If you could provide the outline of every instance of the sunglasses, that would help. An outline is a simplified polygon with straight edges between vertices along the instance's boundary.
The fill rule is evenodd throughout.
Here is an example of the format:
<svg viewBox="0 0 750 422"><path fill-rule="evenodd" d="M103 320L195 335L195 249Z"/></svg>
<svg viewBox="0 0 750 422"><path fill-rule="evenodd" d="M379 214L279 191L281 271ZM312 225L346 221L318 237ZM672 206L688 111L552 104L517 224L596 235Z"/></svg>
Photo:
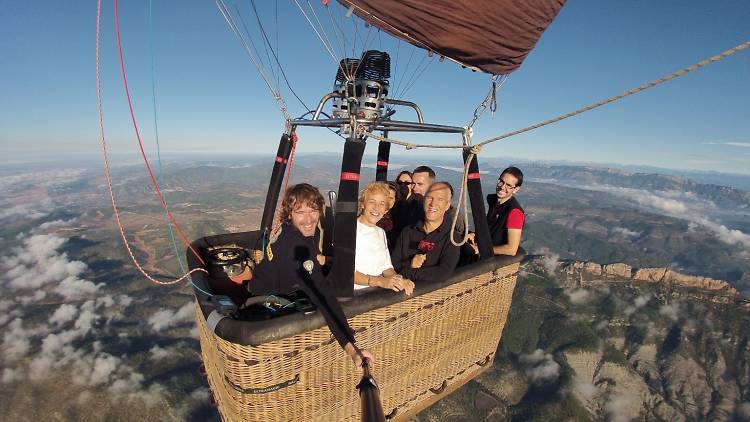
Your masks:
<svg viewBox="0 0 750 422"><path fill-rule="evenodd" d="M397 184L405 186L413 185L414 183L415 182L401 181L397 181Z"/></svg>
<svg viewBox="0 0 750 422"><path fill-rule="evenodd" d="M507 183L501 179L499 179L496 186L501 189L504 187L505 187L510 190L514 189L518 186L514 186Z"/></svg>

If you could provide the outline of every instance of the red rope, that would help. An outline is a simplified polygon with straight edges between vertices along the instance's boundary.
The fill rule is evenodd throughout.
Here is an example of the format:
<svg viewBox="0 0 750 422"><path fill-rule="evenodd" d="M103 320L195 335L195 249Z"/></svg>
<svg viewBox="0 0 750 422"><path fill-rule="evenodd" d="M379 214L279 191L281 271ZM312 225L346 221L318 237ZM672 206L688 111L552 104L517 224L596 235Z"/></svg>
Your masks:
<svg viewBox="0 0 750 422"><path fill-rule="evenodd" d="M176 230L180 238L185 245L195 256L201 263L205 265L205 263L199 254L194 249L179 226L168 208L165 200L159 188L145 152L134 113L128 86L123 56L123 52L119 24L118 0L114 0L114 8L115 28L121 73L131 119L142 157L148 173L153 189L155 195L160 202L173 226Z"/></svg>
<svg viewBox="0 0 750 422"><path fill-rule="evenodd" d="M157 280L149 275L142 267L137 260L127 240L117 206L113 189L103 122L102 100L101 89L100 54L101 3L101 0L97 0L96 37L96 85L98 112L98 120L100 132L100 142L102 149L105 171L105 175L114 215L123 242L132 261L138 270L149 280L154 283L162 285L170 285L180 282L191 274L200 271L206 273L208 272L202 268L196 268L192 270L175 280L167 281L163 281Z"/></svg>

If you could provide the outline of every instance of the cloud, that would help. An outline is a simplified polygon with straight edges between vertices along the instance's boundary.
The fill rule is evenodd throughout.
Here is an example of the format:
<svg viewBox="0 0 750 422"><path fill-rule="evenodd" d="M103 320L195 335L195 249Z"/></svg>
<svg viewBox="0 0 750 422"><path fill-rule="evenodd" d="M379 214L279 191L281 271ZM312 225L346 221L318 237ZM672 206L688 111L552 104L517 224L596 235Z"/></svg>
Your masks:
<svg viewBox="0 0 750 422"><path fill-rule="evenodd" d="M66 239L51 235L34 235L25 239L22 247L13 248L13 255L0 258L0 264L6 271L3 277L10 280L7 285L13 290L30 289L37 289L44 285L63 280L68 277L76 277L86 270L87 266L82 261L70 261L65 253L60 254L58 250L66 241Z"/></svg>
<svg viewBox="0 0 750 422"><path fill-rule="evenodd" d="M621 235L628 238L637 237L641 235L641 232L629 230L629 229L622 227L616 227L612 229L611 228L610 232L617 235Z"/></svg>
<svg viewBox="0 0 750 422"><path fill-rule="evenodd" d="M610 193L625 198L645 208L658 211L668 216L688 221L688 232L695 231L696 225L704 227L713 232L718 239L725 243L733 245L738 244L750 249L750 235L736 229L731 229L705 216L707 209L717 209L716 204L709 200L704 199L692 192L672 191L650 191L639 189L619 187L607 185L580 185L579 188Z"/></svg>
<svg viewBox="0 0 750 422"><path fill-rule="evenodd" d="M644 306L649 302L651 298L651 294L647 293L647 294L640 295L634 300L634 304L625 308L624 312L626 316L630 316L634 313L639 309Z"/></svg>
<svg viewBox="0 0 750 422"><path fill-rule="evenodd" d="M108 383L122 363L121 359L106 353L98 353L94 354L88 354L83 356L75 362L72 380L77 384L88 386L95 386Z"/></svg>
<svg viewBox="0 0 750 422"><path fill-rule="evenodd" d="M750 401L747 401L740 404L737 409L737 413L740 417L745 419L750 420Z"/></svg>
<svg viewBox="0 0 750 422"><path fill-rule="evenodd" d="M544 267L548 274L553 275L559 265L559 255L553 252L547 247L541 247L535 254L541 255L541 263L543 267Z"/></svg>
<svg viewBox="0 0 750 422"><path fill-rule="evenodd" d="M637 297L636 298L634 302L637 309L644 306L649 302L651 298L651 294L644 294Z"/></svg>
<svg viewBox="0 0 750 422"><path fill-rule="evenodd" d="M574 389L581 393L582 396L588 400L594 399L600 392L598 388L589 382L584 382L576 381L574 384Z"/></svg>
<svg viewBox="0 0 750 422"><path fill-rule="evenodd" d="M191 300L176 311L173 311L166 309L159 310L150 317L147 322L150 327L155 331L158 332L170 327L178 325L193 319L195 310L193 302Z"/></svg>
<svg viewBox="0 0 750 422"><path fill-rule="evenodd" d="M739 147L750 148L750 142L743 142L730 141L726 142L706 142L702 144L707 145L719 145L730 146Z"/></svg>
<svg viewBox="0 0 750 422"><path fill-rule="evenodd" d="M0 382L7 384L17 381L21 379L20 371L12 368L4 368L3 371L1 379L0 377Z"/></svg>
<svg viewBox="0 0 750 422"><path fill-rule="evenodd" d="M33 290L35 296L27 297L21 302L25 304L43 299L47 292L40 289L44 286L54 285L53 292L68 300L82 299L95 296L104 283L95 284L79 277L88 269L86 264L77 260L70 260L66 253L58 251L68 240L54 235L37 234L24 239L21 246L16 247L11 250L11 255L0 257L0 268L5 270L0 280L6 281L5 285L12 291Z"/></svg>
<svg viewBox="0 0 750 422"><path fill-rule="evenodd" d="M190 420L195 419L190 417L190 413L197 409L199 406L209 403L210 394L208 389L204 387L199 387L192 391L182 403L175 408L175 412L177 419L184 420Z"/></svg>
<svg viewBox="0 0 750 422"><path fill-rule="evenodd" d="M660 307L659 312L662 315L669 317L672 321L676 321L680 318L681 312L679 303L674 302L670 304L665 304Z"/></svg>
<svg viewBox="0 0 750 422"><path fill-rule="evenodd" d="M68 227L75 223L77 219L72 217L71 219L65 220L59 219L46 222L40 225L34 230L35 232L40 231L53 230Z"/></svg>
<svg viewBox="0 0 750 422"><path fill-rule="evenodd" d="M160 361L169 357L173 352L172 350L164 348L158 347L160 346L154 345L149 351L150 358L155 361Z"/></svg>
<svg viewBox="0 0 750 422"><path fill-rule="evenodd" d="M50 199L46 198L35 202L9 205L11 204L4 201L0 204L0 220L6 219L13 220L20 218L27 219L35 219L45 217L50 213L46 210L54 209L54 204Z"/></svg>
<svg viewBox="0 0 750 422"><path fill-rule="evenodd" d="M144 386L145 377L141 374L137 372L131 372L128 376L116 379L108 388L108 390L114 400L124 400L131 401L138 400L143 402L149 409L162 400L167 390L161 384L155 383L147 387Z"/></svg>
<svg viewBox="0 0 750 422"><path fill-rule="evenodd" d="M624 394L615 394L609 398L604 407L605 412L608 416L611 422L629 422L634 418L638 416L638 413L641 406L641 401L637 398L633 396Z"/></svg>
<svg viewBox="0 0 750 422"><path fill-rule="evenodd" d="M12 321L6 328L3 338L3 354L6 362L13 362L21 358L26 356L30 348L30 333L24 329L22 320L18 318Z"/></svg>
<svg viewBox="0 0 750 422"><path fill-rule="evenodd" d="M586 303L590 299L591 295L589 291L585 289L580 288L573 290L566 290L565 293L569 298L570 302L577 305Z"/></svg>
<svg viewBox="0 0 750 422"><path fill-rule="evenodd" d="M0 176L0 190L11 192L21 192L32 188L41 186L46 187L57 187L74 182L84 176L86 172L84 169L63 169L61 170L53 170L34 172L21 173L5 176Z"/></svg>
<svg viewBox="0 0 750 422"><path fill-rule="evenodd" d="M559 376L560 366L553 358L551 354L546 353L541 349L537 349L533 353L519 356L520 361L528 366L525 372L532 383L539 385L556 381Z"/></svg>
<svg viewBox="0 0 750 422"><path fill-rule="evenodd" d="M76 306L69 304L62 304L53 314L49 321L49 322L59 326L63 325L68 322L73 320L78 313L78 309Z"/></svg>

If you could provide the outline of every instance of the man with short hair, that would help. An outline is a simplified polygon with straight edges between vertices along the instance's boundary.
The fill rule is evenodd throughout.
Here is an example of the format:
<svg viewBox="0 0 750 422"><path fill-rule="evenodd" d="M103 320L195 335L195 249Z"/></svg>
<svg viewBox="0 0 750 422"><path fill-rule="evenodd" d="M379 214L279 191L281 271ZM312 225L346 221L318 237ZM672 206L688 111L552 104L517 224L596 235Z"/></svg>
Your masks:
<svg viewBox="0 0 750 422"><path fill-rule="evenodd" d="M436 177L434 170L427 166L419 166L412 171L413 192L424 196L434 182Z"/></svg>
<svg viewBox="0 0 750 422"><path fill-rule="evenodd" d="M496 187L496 193L487 196L489 208L487 218L493 245L494 255L515 255L520 245L522 233L525 221L525 215L524 211L514 196L519 192L523 181L523 174L519 168L510 166L501 172Z"/></svg>
<svg viewBox="0 0 750 422"><path fill-rule="evenodd" d="M416 224L406 227L399 237L392 253L392 263L397 272L407 278L416 282L423 281L443 281L451 276L459 259L459 248L450 242L451 221L446 218L446 211L450 208L453 190L450 184L446 182L432 183L425 195L423 208L424 214L424 219Z"/></svg>

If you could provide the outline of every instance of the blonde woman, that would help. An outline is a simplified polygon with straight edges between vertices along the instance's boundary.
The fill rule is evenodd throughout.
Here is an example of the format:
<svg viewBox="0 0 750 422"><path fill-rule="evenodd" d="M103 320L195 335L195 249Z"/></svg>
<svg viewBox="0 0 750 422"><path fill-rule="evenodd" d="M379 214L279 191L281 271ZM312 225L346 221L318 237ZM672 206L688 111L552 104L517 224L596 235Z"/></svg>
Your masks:
<svg viewBox="0 0 750 422"><path fill-rule="evenodd" d="M402 277L396 273L392 266L385 231L376 225L393 205L389 195L389 186L383 182L371 182L362 192L359 199L359 206L360 212L357 222L357 231L355 260L354 289L360 289L370 287L379 287L403 292L408 295L412 294L415 284L410 280Z"/></svg>

